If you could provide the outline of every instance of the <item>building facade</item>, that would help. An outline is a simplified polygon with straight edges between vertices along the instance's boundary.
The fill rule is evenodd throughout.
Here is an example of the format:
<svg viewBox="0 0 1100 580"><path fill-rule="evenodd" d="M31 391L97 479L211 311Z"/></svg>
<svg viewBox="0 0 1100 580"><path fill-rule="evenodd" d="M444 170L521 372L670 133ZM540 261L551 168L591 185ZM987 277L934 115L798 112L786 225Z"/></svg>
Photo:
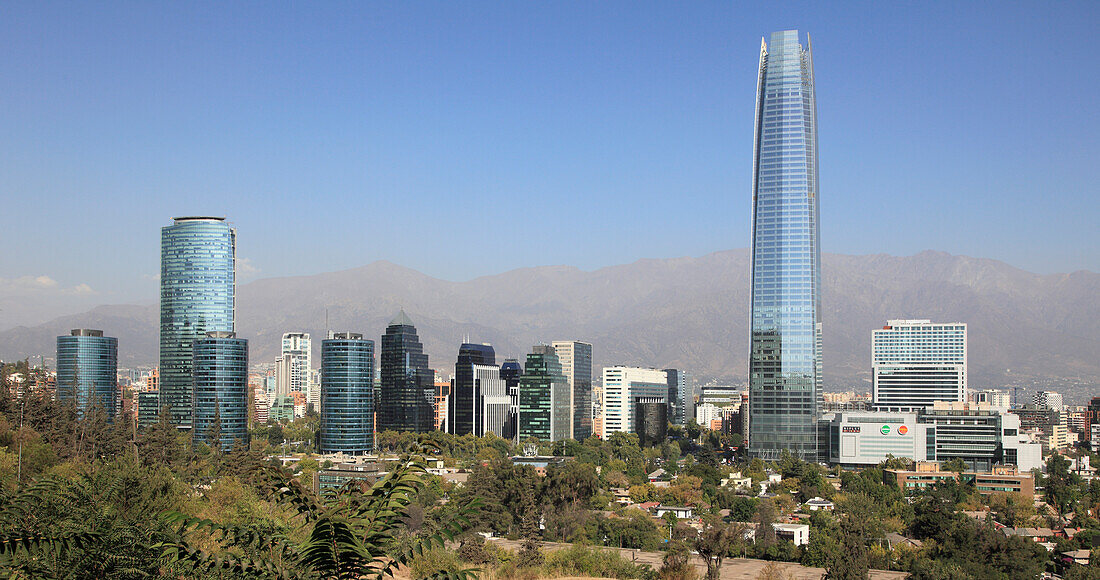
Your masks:
<svg viewBox="0 0 1100 580"><path fill-rule="evenodd" d="M618 431L638 433L635 421L635 404L642 399L648 400L659 399L667 403L668 389L667 376L664 370L634 367L615 366L604 368L602 384L603 390L603 431L602 438L606 439L612 433Z"/></svg>
<svg viewBox="0 0 1100 580"><path fill-rule="evenodd" d="M192 434L194 439L213 446L215 437L222 450L229 450L238 444L249 446L248 420L249 398L248 375L248 340L236 338L233 332L208 332L204 338L196 341L193 346L193 381L194 405Z"/></svg>
<svg viewBox="0 0 1100 580"><path fill-rule="evenodd" d="M1060 393L1049 391L1040 391L1032 394L1031 400L1031 404L1038 409L1046 409L1056 411L1062 411L1064 407L1063 397Z"/></svg>
<svg viewBox="0 0 1100 580"><path fill-rule="evenodd" d="M821 329L819 220L816 106L812 51L808 35L805 49L800 42L798 30L774 32L767 43L761 42L756 109L753 170L751 325L749 364L750 408L749 452L753 457L778 458L783 448L804 459L816 459L819 451L817 425L821 387Z"/></svg>
<svg viewBox="0 0 1100 580"><path fill-rule="evenodd" d="M93 408L98 407L105 413L109 421L113 421L118 411L120 395L117 379L117 338L104 336L102 330L74 329L68 336L58 336L56 340L57 373L56 394L58 400L66 403L72 400L80 416L89 416Z"/></svg>
<svg viewBox="0 0 1100 580"><path fill-rule="evenodd" d="M360 333L343 332L332 334L332 338L322 341L322 374L320 436L320 453L342 453L352 455L361 455L374 450L374 341L364 339Z"/></svg>
<svg viewBox="0 0 1100 580"><path fill-rule="evenodd" d="M315 407L319 406L319 393L314 394L311 383L312 361L311 339L309 333L284 333L281 342L280 356L276 363L276 395L285 396L292 392L304 392L309 403L313 403Z"/></svg>
<svg viewBox="0 0 1100 580"><path fill-rule="evenodd" d="M985 389L976 391L969 391L969 401L975 403L984 403L997 408L1009 409L1012 405L1011 397L1011 393L996 389Z"/></svg>
<svg viewBox="0 0 1100 580"><path fill-rule="evenodd" d="M926 319L912 320L889 320L883 328L872 330L872 406L877 409L899 412L910 411L932 406L935 401L967 402L967 328L965 323L934 323Z"/></svg>
<svg viewBox="0 0 1100 580"><path fill-rule="evenodd" d="M571 399L567 380L561 370L561 366L554 348L548 345L535 345L527 356L524 372L519 381L518 424L518 437L521 442L533 436L543 441L556 441L570 438L571 432Z"/></svg>
<svg viewBox="0 0 1100 580"><path fill-rule="evenodd" d="M378 413L378 431L406 431L426 433L435 429L435 400L434 373L429 367L429 357L424 352L415 327L402 309L390 323L381 339L380 366L381 388Z"/></svg>
<svg viewBox="0 0 1100 580"><path fill-rule="evenodd" d="M690 374L678 369L665 369L668 388L669 421L678 425L687 425L688 420L694 418L695 414L694 387L694 381Z"/></svg>
<svg viewBox="0 0 1100 580"><path fill-rule="evenodd" d="M222 217L178 217L172 225L162 228L161 239L160 320L160 403L167 408L170 423L182 428L190 428L192 424L193 404L192 345L198 340L205 338L207 332L235 332L235 232Z"/></svg>
<svg viewBox="0 0 1100 580"><path fill-rule="evenodd" d="M592 435L592 344L578 341L553 341L552 346L556 352L569 385L571 401L570 406L572 431L571 436L574 440L582 441Z"/></svg>
<svg viewBox="0 0 1100 580"><path fill-rule="evenodd" d="M668 415L668 406L665 397L656 398L638 397L634 404L634 423L637 429L640 446L645 447L662 443L667 437Z"/></svg>
<svg viewBox="0 0 1100 580"><path fill-rule="evenodd" d="M500 370L500 377L505 383L508 396L510 400L511 407L509 415L509 421L505 428L504 438L513 439L517 436L518 430L519 395L519 387L520 379L523 374L523 368L516 359L508 358L502 364Z"/></svg>
<svg viewBox="0 0 1100 580"><path fill-rule="evenodd" d="M499 379L499 370L496 366L494 348L488 344L462 343L455 365L455 372L448 404L449 408L446 432L459 435L476 433L479 428L479 410L481 406L481 396L480 385L477 379L480 370L474 367L495 368Z"/></svg>

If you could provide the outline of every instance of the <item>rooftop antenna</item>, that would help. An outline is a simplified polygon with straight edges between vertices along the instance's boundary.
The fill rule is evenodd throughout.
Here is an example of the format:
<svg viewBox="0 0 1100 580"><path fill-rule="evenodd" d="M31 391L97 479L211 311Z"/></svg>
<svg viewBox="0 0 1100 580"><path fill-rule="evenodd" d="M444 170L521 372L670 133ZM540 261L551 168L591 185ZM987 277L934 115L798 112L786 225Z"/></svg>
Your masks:
<svg viewBox="0 0 1100 580"><path fill-rule="evenodd" d="M325 324L326 330L326 334L325 332L326 339L332 338L329 323L329 311L327 306L325 310L326 314L326 320Z"/></svg>

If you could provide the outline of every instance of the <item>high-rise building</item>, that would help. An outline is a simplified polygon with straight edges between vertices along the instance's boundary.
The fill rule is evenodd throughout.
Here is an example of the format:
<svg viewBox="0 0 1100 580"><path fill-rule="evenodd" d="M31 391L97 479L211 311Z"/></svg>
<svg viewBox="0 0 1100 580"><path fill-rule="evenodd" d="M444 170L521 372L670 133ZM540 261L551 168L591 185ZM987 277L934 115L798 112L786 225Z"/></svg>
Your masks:
<svg viewBox="0 0 1100 580"><path fill-rule="evenodd" d="M505 426L504 438L513 439L516 437L518 430L519 387L520 379L523 373L523 368L516 359L509 358L501 365L500 376L505 382L507 392L511 406L508 420Z"/></svg>
<svg viewBox="0 0 1100 580"><path fill-rule="evenodd" d="M694 381L690 374L678 369L663 369L667 376L668 394L667 399L669 408L668 417L671 422L678 425L686 425L689 419L693 418L695 414L694 387Z"/></svg>
<svg viewBox="0 0 1100 580"><path fill-rule="evenodd" d="M364 339L360 333L343 332L331 334L331 338L322 341L322 375L320 426L320 452L325 453L339 453L359 455L371 452L374 448L374 341Z"/></svg>
<svg viewBox="0 0 1100 580"><path fill-rule="evenodd" d="M112 422L118 409L120 395L117 380L117 339L113 337L104 337L102 330L74 329L68 336L57 336L57 374L56 391L57 399L64 402L73 401L79 414L86 417L97 405L106 415Z"/></svg>
<svg viewBox="0 0 1100 580"><path fill-rule="evenodd" d="M665 397L652 398L638 397L634 405L634 423L637 429L640 445L646 447L663 442L667 437L668 415L668 405Z"/></svg>
<svg viewBox="0 0 1100 580"><path fill-rule="evenodd" d="M817 426L822 379L819 220L816 106L812 54L809 36L804 49L797 30L774 32L767 43L761 42L756 106L753 175L751 326L749 366L750 404L749 452L754 457L777 458L782 449L789 449L795 456L813 460L819 453Z"/></svg>
<svg viewBox="0 0 1100 580"><path fill-rule="evenodd" d="M249 442L248 419L249 398L248 375L248 340L236 338L233 332L216 331L206 333L205 337L196 341L193 346L193 390L194 394L193 439L212 445L216 421L220 432L218 436L220 447L224 450L230 450L239 443L247 448Z"/></svg>
<svg viewBox="0 0 1100 580"><path fill-rule="evenodd" d="M571 436L574 440L582 441L592 435L592 344L578 341L553 341L552 346L556 352L569 385L570 394Z"/></svg>
<svg viewBox="0 0 1100 580"><path fill-rule="evenodd" d="M883 328L872 330L872 407L886 411L901 412L929 407L936 401L967 402L967 329L964 323L935 323L925 319L915 320L889 320Z"/></svg>
<svg viewBox="0 0 1100 580"><path fill-rule="evenodd" d="M496 366L494 348L488 344L462 343L455 365L455 373L449 400L449 409L446 429L448 433L459 435L474 433L479 429L480 389L478 378L491 370L497 371L497 380L499 380L499 370Z"/></svg>
<svg viewBox="0 0 1100 580"><path fill-rule="evenodd" d="M519 381L518 436L520 441L533 437L543 441L556 441L570 438L571 430L571 399L567 380L561 371L561 366L554 348L544 344L532 346L532 352L527 355L524 372Z"/></svg>
<svg viewBox="0 0 1100 580"><path fill-rule="evenodd" d="M435 427L435 402L434 373L429 367L429 357L424 352L415 327L402 309L391 321L381 339L380 364L380 376L381 384L378 414L378 430L385 431L431 432Z"/></svg>
<svg viewBox="0 0 1100 580"><path fill-rule="evenodd" d="M136 394L137 400L137 421L138 427L146 427L158 422L159 416L159 407L160 399L158 391L153 390L151 391L143 391Z"/></svg>
<svg viewBox="0 0 1100 580"><path fill-rule="evenodd" d="M606 439L615 431L638 433L638 428L635 422L635 404L640 401L651 401L658 398L667 405L668 389L666 372L662 370L620 366L603 368L603 431L602 438Z"/></svg>
<svg viewBox="0 0 1100 580"><path fill-rule="evenodd" d="M284 396L292 392L305 392L308 402L314 403L315 407L319 405L319 392L315 400L311 400L312 391L310 382L312 369L311 340L309 333L284 333L282 337L280 356L276 363L276 394Z"/></svg>
<svg viewBox="0 0 1100 580"><path fill-rule="evenodd" d="M1033 407L1040 409L1046 409L1056 411L1062 411L1064 406L1062 394L1050 391L1040 391L1033 394L1031 400Z"/></svg>
<svg viewBox="0 0 1100 580"><path fill-rule="evenodd" d="M222 217L178 217L171 226L162 227L161 239L160 320L160 401L168 410L170 423L182 428L191 428L193 405L192 345L210 332L235 332L235 232Z"/></svg>

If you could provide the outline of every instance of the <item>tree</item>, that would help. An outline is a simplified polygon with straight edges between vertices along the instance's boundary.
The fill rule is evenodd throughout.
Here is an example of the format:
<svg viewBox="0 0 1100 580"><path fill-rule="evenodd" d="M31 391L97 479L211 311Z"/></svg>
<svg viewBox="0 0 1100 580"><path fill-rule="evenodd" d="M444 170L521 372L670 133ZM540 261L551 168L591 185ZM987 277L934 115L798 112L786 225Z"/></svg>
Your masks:
<svg viewBox="0 0 1100 580"><path fill-rule="evenodd" d="M670 541L662 560L662 564L658 572L658 580L696 580L698 574L691 562L692 554L687 544L682 541Z"/></svg>
<svg viewBox="0 0 1100 580"><path fill-rule="evenodd" d="M767 563L756 577L754 580L791 580L792 576L787 573L779 563L773 561Z"/></svg>
<svg viewBox="0 0 1100 580"><path fill-rule="evenodd" d="M755 516L756 530L756 542L758 546L765 549L776 542L776 536L773 524L776 520L777 516L777 510L775 504L770 498L762 499L758 504Z"/></svg>
<svg viewBox="0 0 1100 580"><path fill-rule="evenodd" d="M704 558L707 566L706 580L718 580L722 563L744 531L735 524L725 524L717 516L708 516L703 519L704 527L694 541L695 550Z"/></svg>
<svg viewBox="0 0 1100 580"><path fill-rule="evenodd" d="M950 471L958 473L962 473L968 469L968 467L964 460L960 458L954 458L941 463L941 469L945 471Z"/></svg>

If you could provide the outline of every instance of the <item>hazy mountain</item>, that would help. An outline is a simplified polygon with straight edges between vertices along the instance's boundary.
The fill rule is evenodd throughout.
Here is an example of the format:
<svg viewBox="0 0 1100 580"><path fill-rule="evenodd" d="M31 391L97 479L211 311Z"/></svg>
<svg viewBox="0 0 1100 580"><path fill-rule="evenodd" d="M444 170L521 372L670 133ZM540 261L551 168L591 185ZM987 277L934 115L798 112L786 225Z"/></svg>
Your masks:
<svg viewBox="0 0 1100 580"><path fill-rule="evenodd" d="M748 346L748 251L741 248L700 257L640 261L589 272L562 266L521 269L460 283L439 280L386 261L354 269L310 276L264 279L241 286L238 292L238 331L251 341L252 362L274 360L283 331L307 331L320 339L327 327L378 337L398 309L403 307L418 327L434 368L451 369L462 337L495 345L499 357L522 357L535 342L574 338L593 342L596 367L616 363L688 369L700 377L719 377L738 382L744 379ZM824 255L824 303L825 383L834 386L862 386L868 377L870 331L891 317L969 322L971 385L978 386L1043 377L1078 377L1087 382L1100 379L1100 274L1086 271L1040 276L994 261L928 251L911 257ZM153 306L101 306L83 314L63 317L35 327L0 331L0 357L11 359L39 353L53 356L55 337L77 327L100 328L119 338L121 365L155 362L157 351L157 308Z"/></svg>

